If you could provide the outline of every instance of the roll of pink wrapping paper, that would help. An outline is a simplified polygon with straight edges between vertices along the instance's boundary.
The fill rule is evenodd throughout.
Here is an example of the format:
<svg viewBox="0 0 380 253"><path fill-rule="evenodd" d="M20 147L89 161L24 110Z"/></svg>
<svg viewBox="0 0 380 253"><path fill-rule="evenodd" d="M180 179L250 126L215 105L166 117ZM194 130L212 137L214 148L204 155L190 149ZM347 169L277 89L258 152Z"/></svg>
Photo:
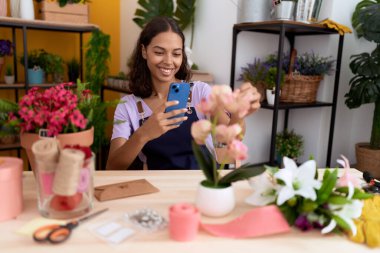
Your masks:
<svg viewBox="0 0 380 253"><path fill-rule="evenodd" d="M180 241L190 241L194 239L197 235L200 221L200 214L197 208L190 204L184 203L176 204L171 206L169 210L169 228L170 236L173 240Z"/></svg>
<svg viewBox="0 0 380 253"><path fill-rule="evenodd" d="M21 159L12 157L0 157L0 221L8 220L16 217L21 213L23 206L22 179L23 162Z"/></svg>

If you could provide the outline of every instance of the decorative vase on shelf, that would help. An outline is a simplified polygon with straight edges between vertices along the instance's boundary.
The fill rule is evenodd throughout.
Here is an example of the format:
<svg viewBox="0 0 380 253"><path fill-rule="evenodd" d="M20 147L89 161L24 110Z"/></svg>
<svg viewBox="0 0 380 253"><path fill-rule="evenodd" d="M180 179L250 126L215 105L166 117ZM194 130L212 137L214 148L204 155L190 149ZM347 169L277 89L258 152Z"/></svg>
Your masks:
<svg viewBox="0 0 380 253"><path fill-rule="evenodd" d="M11 16L15 18L20 18L20 0L10 0L10 8Z"/></svg>
<svg viewBox="0 0 380 253"><path fill-rule="evenodd" d="M275 97L275 90L267 89L266 90L266 95L267 103L270 105L274 105Z"/></svg>
<svg viewBox="0 0 380 253"><path fill-rule="evenodd" d="M92 145L94 138L94 129L93 127L87 130L74 133L58 134L55 138L59 140L61 148L67 145L77 145L86 146L90 147ZM33 171L36 167L36 164L34 156L31 149L33 143L40 139L39 134L33 133L21 133L20 136L20 141L21 147L23 147L26 151L30 165Z"/></svg>
<svg viewBox="0 0 380 253"><path fill-rule="evenodd" d="M196 195L196 206L201 213L207 216L212 217L219 217L224 216L230 213L234 209L235 205L235 199L234 190L231 185L227 187L221 188L213 188L205 186L201 182L198 187Z"/></svg>
<svg viewBox="0 0 380 253"><path fill-rule="evenodd" d="M15 80L15 76L14 75L10 75L10 76L5 75L4 78L6 84L14 84Z"/></svg>
<svg viewBox="0 0 380 253"><path fill-rule="evenodd" d="M34 9L33 0L23 0L21 1L20 2L20 18L28 20L34 20L35 15L34 13Z"/></svg>
<svg viewBox="0 0 380 253"><path fill-rule="evenodd" d="M271 2L267 0L239 0L238 3L238 10L237 17L238 23L249 22L254 22L265 21L270 19L270 4Z"/></svg>
<svg viewBox="0 0 380 253"><path fill-rule="evenodd" d="M0 0L0 16L2 16L6 17L7 15L7 0Z"/></svg>
<svg viewBox="0 0 380 253"><path fill-rule="evenodd" d="M274 5L272 12L273 15L275 20L294 20L294 16L295 2L292 0L284 0L279 3L280 4Z"/></svg>

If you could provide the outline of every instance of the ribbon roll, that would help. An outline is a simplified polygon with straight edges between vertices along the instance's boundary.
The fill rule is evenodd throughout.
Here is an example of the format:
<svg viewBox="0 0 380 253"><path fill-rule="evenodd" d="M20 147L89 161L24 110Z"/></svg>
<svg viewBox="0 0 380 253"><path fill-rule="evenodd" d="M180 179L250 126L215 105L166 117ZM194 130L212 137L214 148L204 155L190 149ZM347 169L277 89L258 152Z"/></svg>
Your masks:
<svg viewBox="0 0 380 253"><path fill-rule="evenodd" d="M181 204L176 204L171 206L169 210L169 230L170 236L173 240L180 241L189 241L194 240L198 232L200 221L200 214L197 208L190 204L183 203Z"/></svg>

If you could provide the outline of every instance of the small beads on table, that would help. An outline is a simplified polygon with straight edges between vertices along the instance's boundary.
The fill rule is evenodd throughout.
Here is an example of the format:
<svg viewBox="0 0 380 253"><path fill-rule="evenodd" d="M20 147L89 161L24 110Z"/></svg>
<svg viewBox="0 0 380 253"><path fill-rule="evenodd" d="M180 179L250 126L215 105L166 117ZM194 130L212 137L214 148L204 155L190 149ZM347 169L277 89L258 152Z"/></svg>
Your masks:
<svg viewBox="0 0 380 253"><path fill-rule="evenodd" d="M166 219L157 212L155 210L149 209L142 209L134 212L133 214L127 215L132 223L141 227L152 231L160 229L166 227L167 223Z"/></svg>

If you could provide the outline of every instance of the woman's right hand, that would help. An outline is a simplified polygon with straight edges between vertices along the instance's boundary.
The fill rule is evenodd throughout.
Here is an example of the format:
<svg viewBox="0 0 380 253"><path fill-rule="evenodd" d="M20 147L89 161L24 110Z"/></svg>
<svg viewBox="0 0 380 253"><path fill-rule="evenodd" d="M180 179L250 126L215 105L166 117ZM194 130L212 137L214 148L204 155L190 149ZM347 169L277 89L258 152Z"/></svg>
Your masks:
<svg viewBox="0 0 380 253"><path fill-rule="evenodd" d="M174 105L178 104L178 101L167 101L153 111L152 115L145 121L139 129L143 135L146 139L148 141L155 139L159 137L168 131L181 126L178 123L185 121L188 117L186 116L182 117L170 118L172 117L186 112L188 108L174 110L169 112L164 112L166 108Z"/></svg>

